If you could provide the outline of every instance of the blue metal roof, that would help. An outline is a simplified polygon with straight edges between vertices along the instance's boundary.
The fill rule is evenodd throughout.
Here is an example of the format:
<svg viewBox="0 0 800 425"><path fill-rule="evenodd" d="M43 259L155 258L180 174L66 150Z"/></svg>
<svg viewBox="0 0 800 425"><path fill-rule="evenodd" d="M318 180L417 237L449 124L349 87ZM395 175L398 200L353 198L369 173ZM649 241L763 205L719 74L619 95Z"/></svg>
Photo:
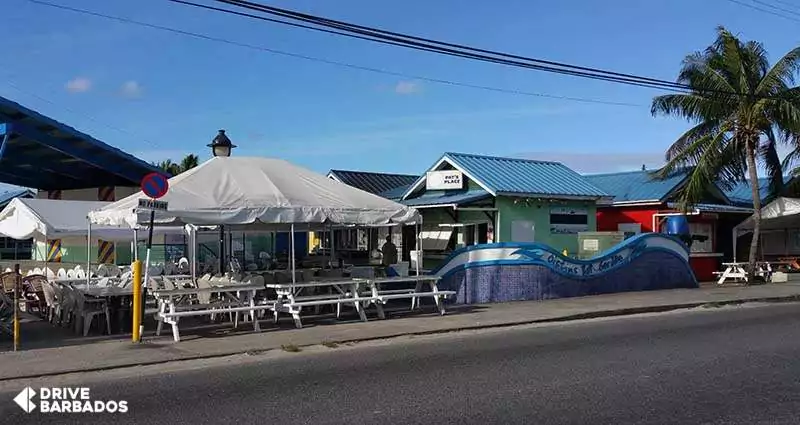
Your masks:
<svg viewBox="0 0 800 425"><path fill-rule="evenodd" d="M62 190L111 186L137 186L146 174L163 171L152 165L64 124L0 96L0 182L44 190Z"/></svg>
<svg viewBox="0 0 800 425"><path fill-rule="evenodd" d="M749 180L739 183L732 189L723 191L733 204L747 206L753 206L753 201L752 190ZM763 206L770 194L769 182L768 178L759 178L758 180L760 197ZM784 176L784 184L788 184L791 179L789 176Z"/></svg>
<svg viewBox="0 0 800 425"><path fill-rule="evenodd" d="M543 161L515 158L494 157L470 154L448 152L442 157L458 168L462 169L468 176L488 189L495 194L526 195L537 195L553 197L584 197L599 198L608 196L608 194L585 179L581 175L562 164L557 162Z"/></svg>
<svg viewBox="0 0 800 425"><path fill-rule="evenodd" d="M13 190L0 193L0 208L4 207L15 198L32 198L36 195L32 190L28 189L21 189L17 190Z"/></svg>
<svg viewBox="0 0 800 425"><path fill-rule="evenodd" d="M652 171L644 170L638 171L585 175L584 178L610 195L614 197L613 202L650 202L665 201L668 195L680 185L687 177L686 172L678 172L664 180L657 180L652 177Z"/></svg>
<svg viewBox="0 0 800 425"><path fill-rule="evenodd" d="M341 182L353 187L378 195L402 187L407 187L420 177L415 175L396 174L369 172L342 170L331 170L329 174L334 176Z"/></svg>
<svg viewBox="0 0 800 425"><path fill-rule="evenodd" d="M411 207L426 206L434 206L456 204L454 205L464 204L492 197L491 194L481 189L474 189L472 190L427 191L418 197L399 201L399 202Z"/></svg>

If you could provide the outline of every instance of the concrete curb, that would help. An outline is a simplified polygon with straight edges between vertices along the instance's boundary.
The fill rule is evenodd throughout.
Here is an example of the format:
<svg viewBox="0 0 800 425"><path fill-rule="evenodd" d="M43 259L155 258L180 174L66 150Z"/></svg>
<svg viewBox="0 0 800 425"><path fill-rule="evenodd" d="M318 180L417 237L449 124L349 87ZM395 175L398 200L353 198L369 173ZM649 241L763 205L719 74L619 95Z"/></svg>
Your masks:
<svg viewBox="0 0 800 425"><path fill-rule="evenodd" d="M319 345L325 342L334 342L340 344L364 342L391 339L407 336L419 336L441 334L483 329L493 329L535 324L566 322L571 321L652 313L662 313L676 310L696 308L704 306L717 307L750 303L765 303L796 302L800 301L800 294L780 297L765 297L709 302L697 302L607 310L543 319L525 320L485 325L466 326L426 331L406 332L371 337L357 338L346 340L322 341L312 344L299 345L298 347L306 347ZM80 369L73 369L9 377L0 377L0 382L6 382L27 379L34 379L79 373L96 372L119 369L209 359L213 359L244 355L256 355L280 349L276 347L256 350L231 351L222 353L193 355L173 359L133 362L115 365Z"/></svg>

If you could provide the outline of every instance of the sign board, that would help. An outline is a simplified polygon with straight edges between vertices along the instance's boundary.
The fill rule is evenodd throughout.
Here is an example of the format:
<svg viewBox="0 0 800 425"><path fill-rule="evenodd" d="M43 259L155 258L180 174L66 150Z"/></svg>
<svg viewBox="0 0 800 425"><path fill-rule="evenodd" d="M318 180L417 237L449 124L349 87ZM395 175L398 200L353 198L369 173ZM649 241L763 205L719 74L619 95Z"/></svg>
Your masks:
<svg viewBox="0 0 800 425"><path fill-rule="evenodd" d="M461 171L453 170L447 170L443 171L432 171L426 173L426 190L445 190L462 189L464 183L463 174Z"/></svg>
<svg viewBox="0 0 800 425"><path fill-rule="evenodd" d="M147 196L153 199L157 199L162 197L169 191L169 185L167 177L158 173L150 173L143 178L140 185L143 193Z"/></svg>
<svg viewBox="0 0 800 425"><path fill-rule="evenodd" d="M168 202L164 201L160 201L153 199L138 199L138 208L142 210L159 211L167 211L168 206Z"/></svg>

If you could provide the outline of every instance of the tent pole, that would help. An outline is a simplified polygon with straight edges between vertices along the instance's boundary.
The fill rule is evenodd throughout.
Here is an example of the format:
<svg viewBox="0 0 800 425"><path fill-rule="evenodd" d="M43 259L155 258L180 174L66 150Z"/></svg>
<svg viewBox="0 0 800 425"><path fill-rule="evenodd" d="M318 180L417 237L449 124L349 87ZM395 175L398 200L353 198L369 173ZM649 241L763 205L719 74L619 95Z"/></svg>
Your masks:
<svg viewBox="0 0 800 425"><path fill-rule="evenodd" d="M335 235L334 230L332 224L329 226L330 232L330 239L329 237L330 243L331 265L331 269L336 267L336 265L335 244Z"/></svg>
<svg viewBox="0 0 800 425"><path fill-rule="evenodd" d="M192 249L191 270L192 280L196 283L197 275L197 261L198 255L197 232L197 228L193 224L190 228L190 242Z"/></svg>
<svg viewBox="0 0 800 425"><path fill-rule="evenodd" d="M416 243L416 250L417 252L415 264L416 274L418 277L420 274L420 265L422 248L421 237L421 227L419 223L415 223Z"/></svg>
<svg viewBox="0 0 800 425"><path fill-rule="evenodd" d="M295 232L294 224L290 224L290 247L292 280L293 286L296 282L296 278L295 273L296 275L295 262L295 244L294 240Z"/></svg>
<svg viewBox="0 0 800 425"><path fill-rule="evenodd" d="M91 276L91 248L92 244L91 233L92 226L90 221L87 219L88 224L87 235L87 261L86 280L87 286L89 285Z"/></svg>
<svg viewBox="0 0 800 425"><path fill-rule="evenodd" d="M224 275L225 269L225 236L224 225L220 225L219 228L219 273Z"/></svg>

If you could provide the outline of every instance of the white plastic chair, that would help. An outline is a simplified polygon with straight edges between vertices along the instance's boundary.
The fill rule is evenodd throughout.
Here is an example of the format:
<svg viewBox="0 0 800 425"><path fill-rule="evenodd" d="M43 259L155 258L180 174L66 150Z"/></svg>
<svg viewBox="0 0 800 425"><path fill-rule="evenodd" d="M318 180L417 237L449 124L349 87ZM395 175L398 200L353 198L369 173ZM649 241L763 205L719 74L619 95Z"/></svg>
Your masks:
<svg viewBox="0 0 800 425"><path fill-rule="evenodd" d="M106 301L101 299L92 299L90 302L79 290L73 290L72 293L76 300L77 314L82 318L83 326L83 336L87 336L94 318L99 315L105 315L108 334L111 334L110 315L109 309ZM78 323L76 321L76 331L77 327Z"/></svg>
<svg viewBox="0 0 800 425"><path fill-rule="evenodd" d="M63 268L59 268L57 272L57 278L60 279L67 279L68 277L67 271Z"/></svg>
<svg viewBox="0 0 800 425"><path fill-rule="evenodd" d="M66 271L66 278L69 279L76 279L76 272L74 269L70 269Z"/></svg>

